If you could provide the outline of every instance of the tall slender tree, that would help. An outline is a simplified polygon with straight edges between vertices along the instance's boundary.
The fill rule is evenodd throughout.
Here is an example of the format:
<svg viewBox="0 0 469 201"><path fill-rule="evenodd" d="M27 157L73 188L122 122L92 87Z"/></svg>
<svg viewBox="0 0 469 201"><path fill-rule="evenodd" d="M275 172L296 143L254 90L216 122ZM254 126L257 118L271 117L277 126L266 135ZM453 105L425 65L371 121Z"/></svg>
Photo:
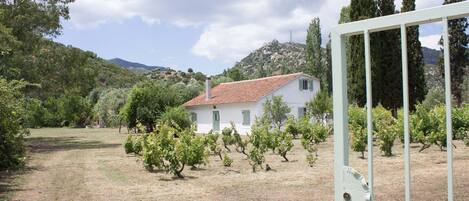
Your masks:
<svg viewBox="0 0 469 201"><path fill-rule="evenodd" d="M464 32L468 27L468 23L467 18L460 18L458 19L450 20L448 26L449 24L449 39L451 79L451 90L457 104L460 105L463 103L463 95L462 97L464 78L468 75L469 55L467 49L468 44L469 40L468 35ZM462 0L445 0L443 4L449 4L464 1ZM441 71L444 77L444 63L440 57L440 65ZM444 41L440 40L440 45L442 45ZM441 50L443 51L443 47Z"/></svg>
<svg viewBox="0 0 469 201"><path fill-rule="evenodd" d="M316 17L311 22L307 31L306 45L307 61L307 73L321 79L321 88L326 87L327 83L324 75L324 71L322 61L322 57L321 38L320 19Z"/></svg>
<svg viewBox="0 0 469 201"><path fill-rule="evenodd" d="M423 55L419 38L419 26L412 26L407 28L407 34L408 68L409 98L411 109L413 109L416 103L423 101L427 92L427 87L424 72L424 66ZM415 10L415 0L403 0L402 5L401 12L406 12Z"/></svg>
<svg viewBox="0 0 469 201"><path fill-rule="evenodd" d="M364 106L366 102L366 96L365 73L365 69L364 40L363 35L358 35L349 37L348 61L348 65L347 69L348 75L348 89L349 99L354 102L361 106ZM355 21L362 20L375 17L377 13L376 5L374 0L352 0L350 6L350 20ZM373 64L372 63L373 79L373 86L377 85L377 80L375 75L377 74ZM374 95L378 94L374 90ZM374 98L375 102L378 99Z"/></svg>
<svg viewBox="0 0 469 201"><path fill-rule="evenodd" d="M374 95L385 108L397 111L397 108L402 107L402 79L401 56L400 40L399 35L399 30L394 29L378 32L376 35L375 42L371 41L376 47L374 54L375 67L376 78L373 83L374 93ZM378 8L378 16L384 16L393 14L396 12L395 7L394 0L377 0Z"/></svg>
<svg viewBox="0 0 469 201"><path fill-rule="evenodd" d="M332 92L332 64L331 47L331 39L329 34L329 39L327 45L326 43L325 57L326 55L325 62L325 71L326 69L325 75L326 73L327 89L328 93L331 94Z"/></svg>

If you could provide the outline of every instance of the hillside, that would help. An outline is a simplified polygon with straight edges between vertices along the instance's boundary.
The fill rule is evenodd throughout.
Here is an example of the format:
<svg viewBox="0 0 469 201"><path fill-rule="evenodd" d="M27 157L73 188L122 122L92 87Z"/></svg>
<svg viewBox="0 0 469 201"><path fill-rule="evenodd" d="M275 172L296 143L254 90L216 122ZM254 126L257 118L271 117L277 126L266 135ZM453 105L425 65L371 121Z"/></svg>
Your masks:
<svg viewBox="0 0 469 201"><path fill-rule="evenodd" d="M263 77L273 75L305 71L306 67L306 45L299 43L281 43L276 40L274 40L254 51L234 65L232 69L239 70L245 77L250 79L252 78ZM436 65L438 62L440 51L422 47L422 49L424 56L424 61L426 65Z"/></svg>
<svg viewBox="0 0 469 201"><path fill-rule="evenodd" d="M298 43L281 43L276 40L274 40L254 51L235 65L232 69L239 69L245 77L250 78L264 77L270 75L283 74L302 71L306 68L306 45Z"/></svg>
<svg viewBox="0 0 469 201"><path fill-rule="evenodd" d="M150 66L143 64L135 62L131 62L120 58L116 58L108 60L109 62L117 65L132 71L137 73L141 73L142 74L157 70L161 71L169 69L167 67L157 66Z"/></svg>
<svg viewBox="0 0 469 201"><path fill-rule="evenodd" d="M426 65L430 64L431 65L437 65L438 63L439 58L441 53L439 50L431 49L426 47L422 47L423 57L424 55L424 61Z"/></svg>

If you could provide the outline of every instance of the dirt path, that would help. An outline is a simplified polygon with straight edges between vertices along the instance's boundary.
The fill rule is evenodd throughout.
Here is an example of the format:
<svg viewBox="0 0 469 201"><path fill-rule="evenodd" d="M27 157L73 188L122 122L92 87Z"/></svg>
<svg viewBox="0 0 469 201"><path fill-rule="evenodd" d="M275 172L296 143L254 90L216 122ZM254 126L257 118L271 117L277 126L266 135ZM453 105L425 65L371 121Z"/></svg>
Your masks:
<svg viewBox="0 0 469 201"><path fill-rule="evenodd" d="M268 153L265 159L275 171L253 173L244 155L236 153L229 153L234 160L233 167L228 168L224 167L218 157L210 156L210 163L197 170L185 170L186 179L181 180L162 172L150 173L146 171L136 157L124 153L122 145L125 135L119 135L114 129L41 129L32 131L32 135L28 139L30 150L27 170L14 174L0 174L0 199L15 200L234 200L332 200L333 188L333 156L331 139L320 145L319 152L320 157L315 167L311 168L306 164L305 153L297 140L294 149L288 156L291 162L283 162L279 156ZM446 200L446 154L433 147L419 154L417 145L413 145L412 154L413 200ZM402 148L399 143L394 150L395 156L388 158L380 156L375 149L376 200L403 200L403 165ZM458 147L455 151L455 200L469 200L469 148L463 146L460 142L455 142ZM350 152L351 166L356 168L366 176L367 172L366 160L357 158L361 154Z"/></svg>

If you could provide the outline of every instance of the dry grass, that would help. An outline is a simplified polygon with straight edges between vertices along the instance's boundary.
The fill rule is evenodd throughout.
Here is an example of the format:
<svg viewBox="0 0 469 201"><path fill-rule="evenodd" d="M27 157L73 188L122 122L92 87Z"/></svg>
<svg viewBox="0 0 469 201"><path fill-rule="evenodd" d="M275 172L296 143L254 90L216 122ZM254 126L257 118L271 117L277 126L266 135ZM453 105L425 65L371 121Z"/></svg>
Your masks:
<svg viewBox="0 0 469 201"><path fill-rule="evenodd" d="M137 157L125 154L122 145L125 135L117 134L117 130L111 129L35 129L27 140L30 148L27 171L0 174L0 199L23 200L332 200L333 190L333 147L331 138L319 148L319 159L315 167L309 167L305 160L305 152L297 140L293 152L289 154L290 162L283 162L280 156L267 153L267 163L275 170L267 172L252 173L249 164L244 155L233 152L229 154L234 160L232 167L226 169L217 156L210 156L210 163L196 170L186 169L183 173L186 179L178 179L163 172L148 173L142 166ZM413 145L411 156L412 162L412 200L446 200L446 152L442 152L435 146L418 154L418 145ZM380 156L377 148L375 154L375 184L376 200L403 200L403 165L402 146L399 144L394 147L395 156L388 158ZM469 148L463 146L461 142L454 142L458 147L454 152L455 194L456 200L469 200ZM351 152L350 164L366 176L367 166L366 160L359 159L360 154Z"/></svg>

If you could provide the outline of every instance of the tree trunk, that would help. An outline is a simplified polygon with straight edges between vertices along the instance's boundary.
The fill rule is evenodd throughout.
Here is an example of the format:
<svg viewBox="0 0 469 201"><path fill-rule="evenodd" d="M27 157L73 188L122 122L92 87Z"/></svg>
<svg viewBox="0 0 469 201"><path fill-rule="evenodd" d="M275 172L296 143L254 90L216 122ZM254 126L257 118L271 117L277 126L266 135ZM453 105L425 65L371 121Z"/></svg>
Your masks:
<svg viewBox="0 0 469 201"><path fill-rule="evenodd" d="M282 153L281 155L285 160L287 163L289 161L287 157L286 156L286 152Z"/></svg>
<svg viewBox="0 0 469 201"><path fill-rule="evenodd" d="M185 165L186 164L182 164L181 169L176 171L175 173L177 177L182 178L183 178L185 177L181 174L184 169Z"/></svg>

